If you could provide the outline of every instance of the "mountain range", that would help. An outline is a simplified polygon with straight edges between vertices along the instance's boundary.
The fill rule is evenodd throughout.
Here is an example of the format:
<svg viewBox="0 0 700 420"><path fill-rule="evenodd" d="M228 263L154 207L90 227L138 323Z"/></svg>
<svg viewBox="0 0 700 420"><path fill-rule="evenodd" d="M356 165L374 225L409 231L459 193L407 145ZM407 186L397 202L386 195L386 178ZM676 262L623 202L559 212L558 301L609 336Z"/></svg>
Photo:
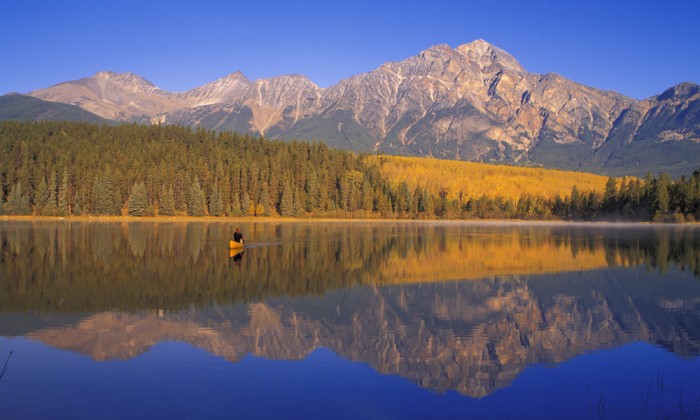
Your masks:
<svg viewBox="0 0 700 420"><path fill-rule="evenodd" d="M33 91L29 95L42 100L72 104L104 118L122 121L174 124L220 130L229 130L280 139L322 140L332 146L361 152L424 156L449 159L529 165L588 171L616 175L642 175L648 171L664 171L673 175L690 174L700 163L700 85L688 82L679 84L654 97L639 101L620 94L581 85L556 74L535 74L524 69L513 56L481 39L454 48L444 45L435 46L402 61L387 63L369 72L347 78L332 86L321 88L302 75L290 75L250 81L240 71L186 92L169 92L132 73L99 72L93 76Z"/></svg>

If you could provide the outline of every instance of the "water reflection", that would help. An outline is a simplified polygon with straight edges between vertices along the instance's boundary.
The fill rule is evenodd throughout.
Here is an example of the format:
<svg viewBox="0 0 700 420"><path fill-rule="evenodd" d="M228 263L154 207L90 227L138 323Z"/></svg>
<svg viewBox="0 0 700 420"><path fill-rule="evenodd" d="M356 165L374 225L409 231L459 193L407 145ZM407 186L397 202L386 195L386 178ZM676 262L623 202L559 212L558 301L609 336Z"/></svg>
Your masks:
<svg viewBox="0 0 700 420"><path fill-rule="evenodd" d="M23 335L61 349L70 349L98 360L131 359L163 341L183 341L235 362L249 354L275 359L301 360L317 347L325 347L348 359L368 363L379 372L397 374L433 391L453 390L479 398L509 384L530 363L559 363L581 353L642 340L665 348L681 356L696 356L700 348L700 234L693 227L635 227L608 229L567 225L492 225L380 223L258 223L245 227L251 246L243 253L232 254L226 245L232 226L224 223L0 223L0 311L0 335Z"/></svg>
<svg viewBox="0 0 700 420"><path fill-rule="evenodd" d="M612 267L643 266L662 273L678 267L700 274L700 236L694 228L666 228L594 229L569 226L494 226L434 224L256 223L247 227L247 236L253 239L246 255L231 255L226 245L232 226L222 223L173 223L5 222L0 225L0 308L5 311L79 312L109 309L127 310L172 309L252 301L271 296L292 296L321 295L331 290L363 284L386 285L581 271Z"/></svg>

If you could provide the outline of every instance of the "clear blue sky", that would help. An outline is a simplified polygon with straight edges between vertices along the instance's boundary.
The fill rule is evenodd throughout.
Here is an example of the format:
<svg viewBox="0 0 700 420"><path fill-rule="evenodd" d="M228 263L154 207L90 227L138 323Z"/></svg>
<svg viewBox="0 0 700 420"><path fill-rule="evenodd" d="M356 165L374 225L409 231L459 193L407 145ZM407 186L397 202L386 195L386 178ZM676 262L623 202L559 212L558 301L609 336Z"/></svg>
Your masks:
<svg viewBox="0 0 700 420"><path fill-rule="evenodd" d="M528 71L536 73L554 72L585 85L612 90L640 99L654 95L682 81L700 82L700 1L533 0L391 1L319 1L287 0L211 1L207 0L69 1L3 0L0 6L3 18L0 27L0 93L28 91L88 76L100 71L134 72L166 90L184 91L240 70L251 80L295 73L303 74L324 88L352 75L371 70L388 61L400 61L438 43L454 47L481 38L513 54Z"/></svg>

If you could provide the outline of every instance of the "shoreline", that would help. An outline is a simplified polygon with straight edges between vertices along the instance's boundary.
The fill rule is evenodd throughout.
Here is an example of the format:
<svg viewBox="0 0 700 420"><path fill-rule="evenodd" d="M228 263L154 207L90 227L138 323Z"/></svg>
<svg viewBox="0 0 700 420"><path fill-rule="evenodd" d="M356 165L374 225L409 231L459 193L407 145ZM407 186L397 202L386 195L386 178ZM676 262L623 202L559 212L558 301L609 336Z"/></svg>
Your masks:
<svg viewBox="0 0 700 420"><path fill-rule="evenodd" d="M270 223L274 222L283 223L363 223L376 224L395 223L420 224L499 225L503 226L516 225L567 226L611 227L700 227L700 222L672 223L663 223L627 221L582 221L548 220L498 219L392 219L360 218L355 219L337 218L300 218L256 217L245 216L237 217L224 217L164 216L17 216L5 215L0 217L0 222L24 221L35 222L74 222L109 223L246 223Z"/></svg>

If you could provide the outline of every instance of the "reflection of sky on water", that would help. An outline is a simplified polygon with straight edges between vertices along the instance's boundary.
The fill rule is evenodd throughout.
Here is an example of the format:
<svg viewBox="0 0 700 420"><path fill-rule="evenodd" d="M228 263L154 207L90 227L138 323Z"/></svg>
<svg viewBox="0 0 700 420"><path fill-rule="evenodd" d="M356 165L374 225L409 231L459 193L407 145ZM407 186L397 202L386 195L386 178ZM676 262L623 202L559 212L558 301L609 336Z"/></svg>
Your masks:
<svg viewBox="0 0 700 420"><path fill-rule="evenodd" d="M231 411L246 417L368 417L422 418L437 417L560 417L572 413L587 417L635 418L692 415L700 396L700 298L698 229L644 228L605 230L598 227L432 224L259 224L248 226L246 237L258 240L244 255L232 256L224 245L230 232L226 224L19 224L15 227L0 224L0 286L0 336L0 352L0 362L13 350L6 376L0 379L0 408L14 417L46 417L57 412L66 417L230 417Z"/></svg>
<svg viewBox="0 0 700 420"><path fill-rule="evenodd" d="M420 388L398 376L378 374L366 364L349 361L324 348L319 348L300 361L269 360L253 356L232 363L186 344L171 342L160 343L144 354L128 361L95 362L86 357L22 339L0 339L0 349L14 348L9 374L0 381L0 404L4 418L216 418L350 418L560 418L598 418L600 413L609 418L635 418L677 416L683 404L683 413L691 416L700 395L700 360L679 358L661 349L642 343L632 343L622 347L586 354L555 366L534 365L525 370L510 386L481 399L464 397L455 392L438 393Z"/></svg>

